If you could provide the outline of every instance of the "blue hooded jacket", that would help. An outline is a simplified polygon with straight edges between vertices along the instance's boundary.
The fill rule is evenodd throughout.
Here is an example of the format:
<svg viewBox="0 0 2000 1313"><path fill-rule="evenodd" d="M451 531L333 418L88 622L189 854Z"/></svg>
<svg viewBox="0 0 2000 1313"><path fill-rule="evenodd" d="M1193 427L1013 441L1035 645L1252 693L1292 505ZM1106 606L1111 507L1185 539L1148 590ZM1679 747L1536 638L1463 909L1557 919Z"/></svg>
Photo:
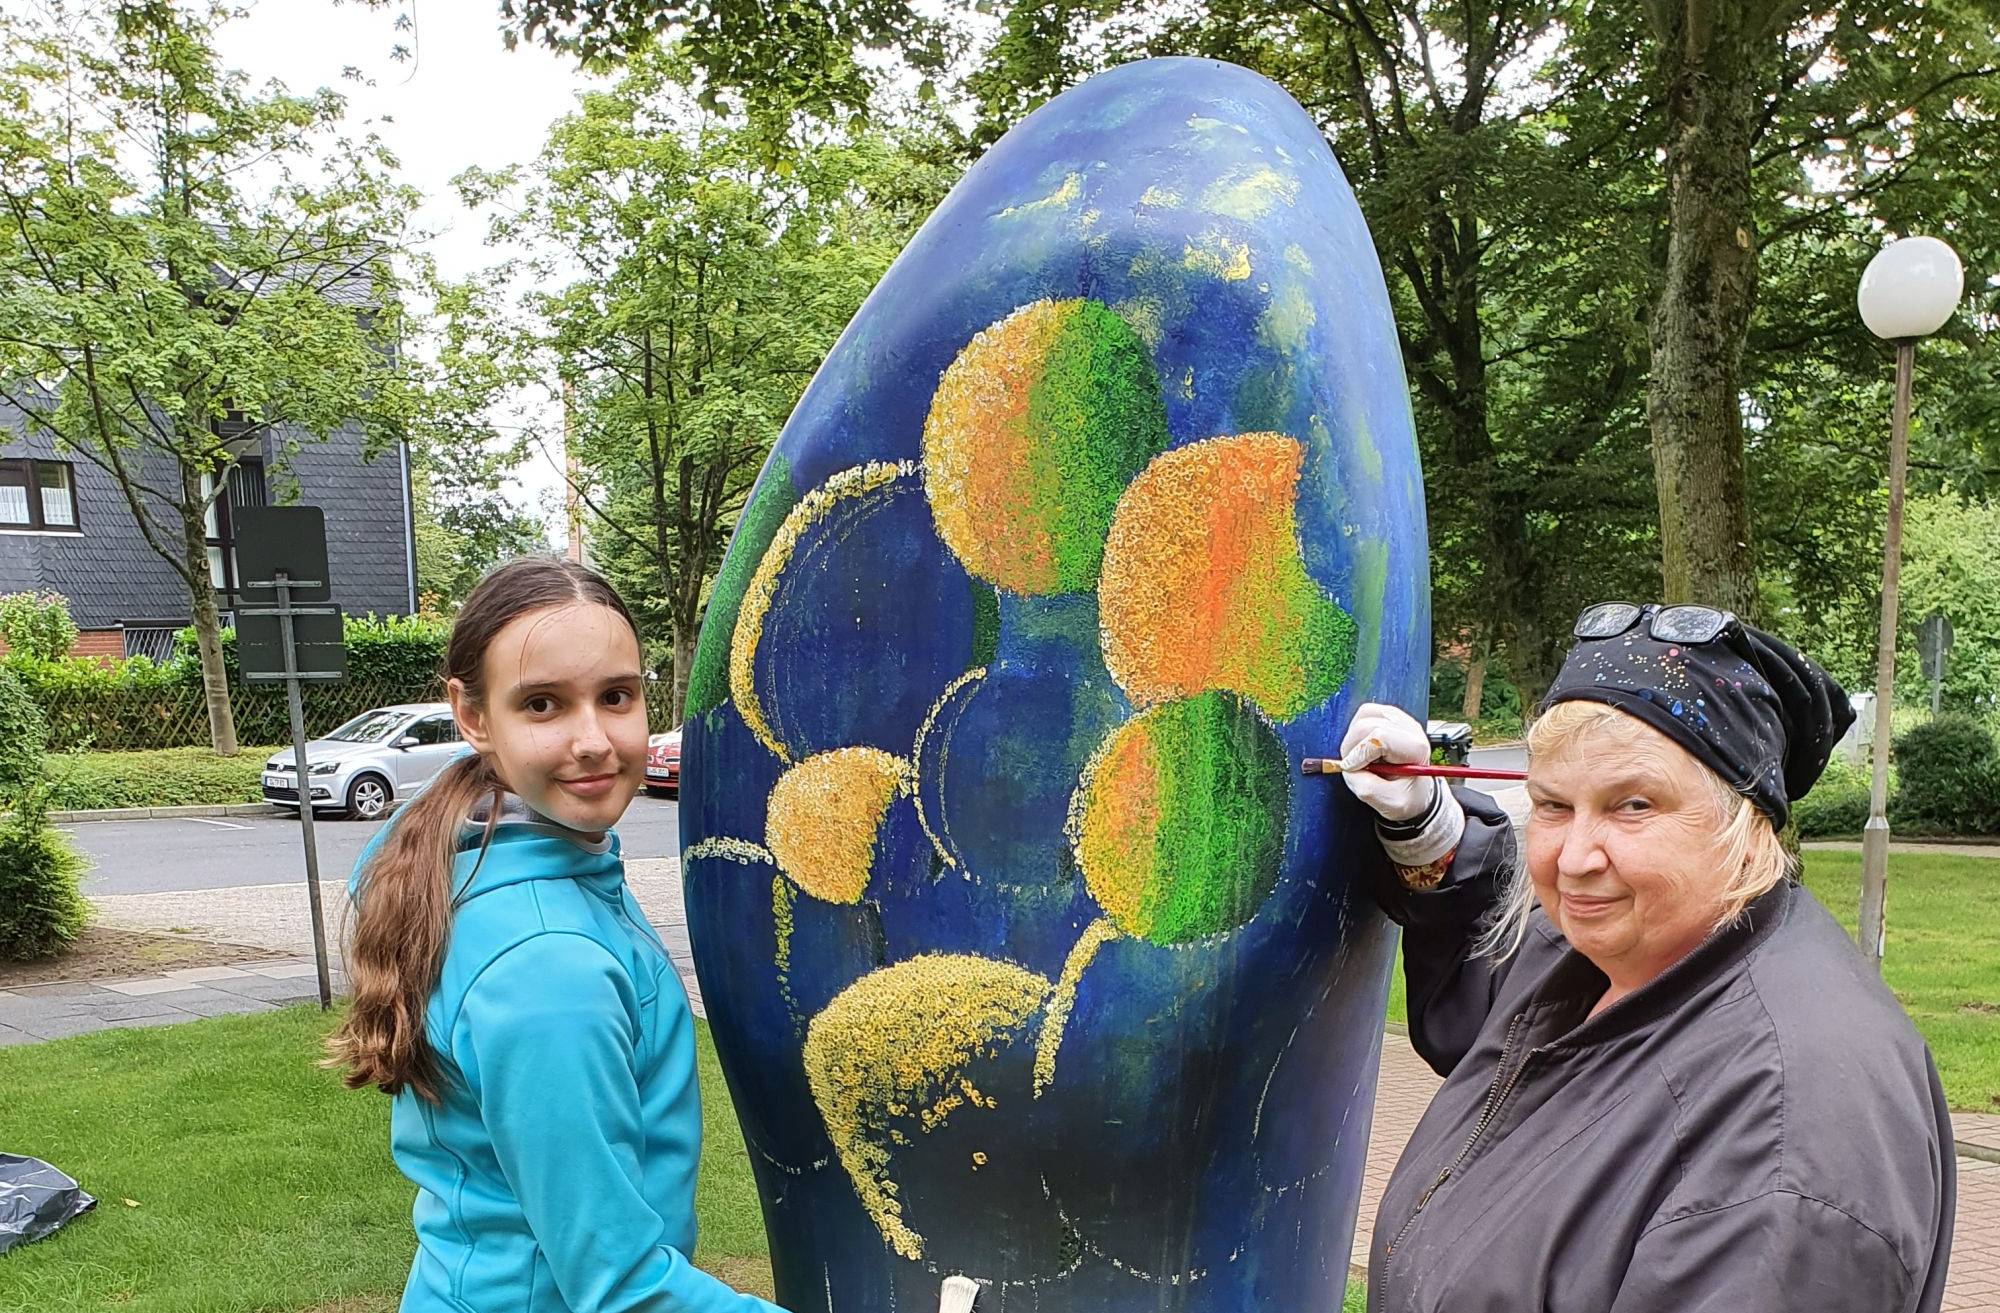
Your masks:
<svg viewBox="0 0 2000 1313"><path fill-rule="evenodd" d="M733 1290L689 1262L697 1237L693 1205L701 1135L693 1023L686 994L661 944L627 890L615 833L597 844L523 812L512 799L482 859L478 850L484 827L469 827L454 868L453 924L439 983L427 1006L428 1035L440 1069L440 1103L432 1105L406 1088L392 1101L391 1138L394 1161L419 1189L412 1213L419 1244L400 1309L408 1313L778 1313L773 1305Z"/></svg>

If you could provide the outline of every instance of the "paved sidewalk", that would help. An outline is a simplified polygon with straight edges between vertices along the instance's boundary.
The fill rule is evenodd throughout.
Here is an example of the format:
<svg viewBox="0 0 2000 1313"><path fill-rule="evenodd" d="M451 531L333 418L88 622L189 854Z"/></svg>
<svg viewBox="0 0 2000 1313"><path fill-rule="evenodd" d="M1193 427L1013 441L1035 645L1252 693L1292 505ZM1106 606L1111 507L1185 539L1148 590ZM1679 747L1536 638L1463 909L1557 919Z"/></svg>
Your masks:
<svg viewBox="0 0 2000 1313"><path fill-rule="evenodd" d="M150 980L38 986L0 993L0 1045L127 1025L153 1025L226 1012L255 1011L317 995L310 961L180 971ZM304 890L295 883L175 894L107 896L95 900L101 922L128 929L185 932L296 953L310 942ZM1954 1130L1961 1143L1957 1225L1944 1313L2000 1313L2000 1115L1960 1114ZM1376 1207L1396 1160L1440 1082L1398 1032L1385 1035L1352 1262L1363 1273ZM628 862L627 875L636 899L656 926L700 1014L702 1007L693 970L677 862L671 858ZM327 881L323 889L331 934L338 930L346 904L343 882Z"/></svg>
<svg viewBox="0 0 2000 1313"><path fill-rule="evenodd" d="M22 986L0 992L0 1048L112 1029L163 1025L200 1018L263 1011L318 997L316 967L308 960L174 970L157 977ZM334 990L343 990L345 981L336 977Z"/></svg>

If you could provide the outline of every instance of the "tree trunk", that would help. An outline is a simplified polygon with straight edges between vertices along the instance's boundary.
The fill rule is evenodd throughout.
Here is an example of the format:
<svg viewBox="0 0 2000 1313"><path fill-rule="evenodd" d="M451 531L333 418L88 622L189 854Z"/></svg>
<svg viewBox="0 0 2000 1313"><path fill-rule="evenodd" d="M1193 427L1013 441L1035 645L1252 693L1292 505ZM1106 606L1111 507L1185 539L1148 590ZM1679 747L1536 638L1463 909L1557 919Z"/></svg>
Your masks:
<svg viewBox="0 0 2000 1313"><path fill-rule="evenodd" d="M1769 6L1749 0L1662 0L1652 8L1668 117L1666 168L1669 234L1663 282L1650 325L1651 364L1647 403L1660 512L1664 601L1702 601L1749 615L1754 613L1755 583L1739 390L1740 364L1756 294L1757 256L1751 207L1750 162L1759 49L1768 38Z"/></svg>
<svg viewBox="0 0 2000 1313"><path fill-rule="evenodd" d="M1490 647L1490 639L1488 631L1482 629L1471 647L1468 657L1465 689L1461 709L1461 719L1468 722L1477 721L1482 707L1486 667Z"/></svg>
<svg viewBox="0 0 2000 1313"><path fill-rule="evenodd" d="M199 473L182 465L182 518L185 574L189 585L192 621L195 629L213 751L220 757L234 757L239 750L219 632L220 627L215 592L211 581L202 490Z"/></svg>
<svg viewBox="0 0 2000 1313"><path fill-rule="evenodd" d="M696 625L676 622L672 637L672 649L673 669L669 694L672 724L677 726L682 723L685 711L688 687L694 656L697 633Z"/></svg>

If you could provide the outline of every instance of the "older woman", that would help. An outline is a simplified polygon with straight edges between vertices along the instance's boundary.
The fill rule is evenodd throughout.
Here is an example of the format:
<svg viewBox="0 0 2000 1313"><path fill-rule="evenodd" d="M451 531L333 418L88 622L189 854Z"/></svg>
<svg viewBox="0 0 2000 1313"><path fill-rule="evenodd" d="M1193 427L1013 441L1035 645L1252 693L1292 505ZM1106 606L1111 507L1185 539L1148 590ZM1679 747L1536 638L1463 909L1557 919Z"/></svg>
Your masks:
<svg viewBox="0 0 2000 1313"><path fill-rule="evenodd" d="M1379 892L1384 909L1403 926L1412 1045L1446 1079L1408 1144L1380 1203L1371 1252L1370 1311L1643 1313L1938 1310L1942 1296L1956 1191L1950 1124L1934 1065L1903 1011L1829 915L1793 882L1777 833L1852 717L1843 694L1803 656L1721 611L1612 604L1589 608L1531 734L1525 872L1518 872L1507 817L1484 796L1361 771L1371 760L1425 761L1425 732L1402 711L1372 704L1359 709L1342 746L1350 789L1371 808L1400 883Z"/></svg>

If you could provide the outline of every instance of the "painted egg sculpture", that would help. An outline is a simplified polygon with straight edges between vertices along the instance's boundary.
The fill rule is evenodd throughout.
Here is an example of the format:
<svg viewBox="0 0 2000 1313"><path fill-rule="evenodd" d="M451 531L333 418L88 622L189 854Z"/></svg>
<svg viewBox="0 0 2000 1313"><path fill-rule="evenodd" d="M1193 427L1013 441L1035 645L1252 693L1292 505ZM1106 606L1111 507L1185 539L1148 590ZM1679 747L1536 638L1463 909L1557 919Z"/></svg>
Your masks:
<svg viewBox="0 0 2000 1313"><path fill-rule="evenodd" d="M1429 656L1427 540L1405 379L1378 261L1353 196L1311 119L1270 81L1224 63L1173 58L1122 66L1061 95L1021 122L966 175L881 281L803 396L747 502L709 604L689 687L681 825L687 907L701 991L759 1183L781 1304L800 1313L933 1309L945 1274L981 1281L980 1308L1081 1313L1329 1309L1340 1303L1361 1181L1393 936L1364 893L1383 862L1367 821L1340 789L1297 775L1300 758L1330 752L1360 701L1423 705Z"/></svg>

